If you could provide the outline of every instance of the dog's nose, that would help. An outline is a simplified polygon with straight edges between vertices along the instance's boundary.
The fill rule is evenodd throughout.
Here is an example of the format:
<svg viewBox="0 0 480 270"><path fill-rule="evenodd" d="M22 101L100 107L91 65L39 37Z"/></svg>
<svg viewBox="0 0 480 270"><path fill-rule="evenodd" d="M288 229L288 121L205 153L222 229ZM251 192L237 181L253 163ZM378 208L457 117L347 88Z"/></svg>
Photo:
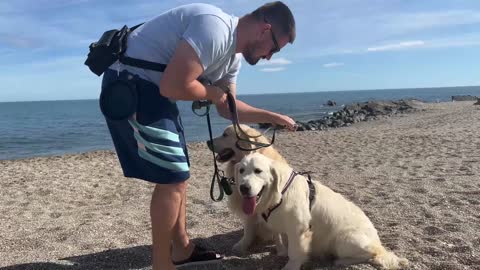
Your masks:
<svg viewBox="0 0 480 270"><path fill-rule="evenodd" d="M251 187L250 186L246 184L242 184L241 186L240 184L240 191L242 195L248 195L250 192Z"/></svg>

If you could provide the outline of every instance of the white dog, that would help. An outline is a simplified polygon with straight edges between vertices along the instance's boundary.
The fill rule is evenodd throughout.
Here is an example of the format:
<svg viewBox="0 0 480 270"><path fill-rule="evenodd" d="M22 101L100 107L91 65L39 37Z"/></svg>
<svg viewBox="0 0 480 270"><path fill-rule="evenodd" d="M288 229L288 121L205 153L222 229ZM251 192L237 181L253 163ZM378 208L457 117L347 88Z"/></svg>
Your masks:
<svg viewBox="0 0 480 270"><path fill-rule="evenodd" d="M240 161L244 157L255 152L260 153L274 160L287 164L287 161L275 150L273 146L266 147L253 151L246 151L239 149L237 143L244 149L254 148L254 146L244 140L248 140L266 144L270 142L259 131L246 125L239 125L248 136L240 133L239 135L243 140L239 141L235 132L234 127L231 125L226 128L221 136L214 138L212 142L208 142L209 149L214 149L217 154L217 162L226 163L226 169L225 173L227 178L234 177L234 165ZM246 215L243 206L243 199L237 188L232 188L233 193L228 198L228 207L234 214L242 220L244 232L242 238L233 246L233 250L237 253L245 253L257 237L264 240L268 240L275 239L277 246L277 254L282 255L286 255L286 251L281 242L282 239L276 235L274 236L270 230L266 227L264 222L261 222L261 217L254 215Z"/></svg>
<svg viewBox="0 0 480 270"><path fill-rule="evenodd" d="M287 164L275 161L261 154L254 154L244 157L235 167L235 177L239 192L243 197L245 213L264 214L267 225L276 233L286 233L288 241L288 251L289 261L283 269L295 270L300 268L310 255L317 257L336 257L335 264L344 265L367 262L375 266L387 269L400 269L409 264L407 259L397 257L394 253L386 250L382 245L376 230L371 222L361 209L341 195L316 181L312 183L315 196L311 202L309 198L310 189L307 180L304 176L292 174L293 170Z"/></svg>

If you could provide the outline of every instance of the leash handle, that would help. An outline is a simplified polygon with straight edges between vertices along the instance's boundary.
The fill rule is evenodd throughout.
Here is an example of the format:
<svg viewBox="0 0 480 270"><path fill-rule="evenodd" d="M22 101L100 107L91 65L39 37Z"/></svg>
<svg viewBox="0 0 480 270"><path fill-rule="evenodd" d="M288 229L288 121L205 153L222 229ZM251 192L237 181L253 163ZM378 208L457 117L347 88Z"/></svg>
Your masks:
<svg viewBox="0 0 480 270"><path fill-rule="evenodd" d="M207 100L205 101L198 100L192 102L192 110L194 114L201 117L206 115L209 114L211 102ZM202 110L200 109L205 108L205 112L203 113L199 113L196 111Z"/></svg>
<svg viewBox="0 0 480 270"><path fill-rule="evenodd" d="M221 182L219 174L219 172L215 157L215 154L213 142L213 136L211 127L211 123L209 111L207 111L206 114L209 133L210 139L212 142L212 152L214 163L214 172L211 183L210 192L210 196L211 198L214 202L218 202L222 200L224 196L224 190L222 189ZM214 191L215 183L216 181L219 187L219 196L215 198Z"/></svg>

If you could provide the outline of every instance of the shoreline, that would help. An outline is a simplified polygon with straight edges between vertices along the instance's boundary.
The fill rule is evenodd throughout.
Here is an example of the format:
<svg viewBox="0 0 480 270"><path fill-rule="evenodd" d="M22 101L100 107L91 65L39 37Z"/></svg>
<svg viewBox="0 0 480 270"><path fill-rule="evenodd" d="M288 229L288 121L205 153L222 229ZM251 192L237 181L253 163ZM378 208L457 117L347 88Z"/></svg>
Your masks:
<svg viewBox="0 0 480 270"><path fill-rule="evenodd" d="M434 101L422 100L421 98L413 99L375 99L370 103L377 103L376 107L371 106L368 102L352 102L336 106L329 106L325 104L319 104L318 111L312 112L297 117L295 112L291 114L299 126L299 131L306 130L315 130L341 127L361 121L386 117L381 114L391 114L392 110L402 113L405 106L415 109L416 106L412 100L418 100L422 103L439 103ZM52 151L48 146L53 142L47 142L43 144L38 143L43 140L37 136L32 136L37 139L34 141L25 141L24 143L37 151L32 151L13 139L16 135L11 135L7 134L5 139L7 143L5 147L0 147L0 160L15 160L26 159L34 157L40 157L59 156L67 154L81 154L86 152L108 150L114 150L107 128L102 121L103 130L99 135L90 137L91 141L84 141L83 144L73 145L67 150L56 150ZM186 132L187 140L191 143L206 141L208 136L206 125L199 126L187 121L185 124L195 126L195 128L187 128ZM256 128L262 129L266 126L262 123L250 124ZM354 113L352 115L352 110L346 108L354 108L360 106L364 107L359 110L353 109ZM52 133L46 133L46 136L56 136ZM470 95L459 95L459 97L470 97ZM69 140L80 138L76 137L68 137ZM63 132L63 130L57 130L57 132ZM229 121L222 120L227 124ZM384 111L373 111L380 109ZM402 102L404 104L394 104ZM201 136L196 136L197 132ZM328 100L328 102L336 100ZM188 114L185 120L188 119ZM443 103L450 103L446 101Z"/></svg>
<svg viewBox="0 0 480 270"><path fill-rule="evenodd" d="M278 132L275 147L295 169L315 171L312 177L340 193L363 209L375 226L384 245L398 254L410 260L412 269L480 269L480 196L480 136L480 106L474 106L472 102L425 103L422 110L415 112L324 131ZM36 269L150 269L150 233L149 204L153 184L123 177L115 154L112 150L99 150L84 153L0 161L0 224L0 266L7 270ZM274 246L256 245L246 257L235 256L229 249L241 238L241 223L228 212L225 200L219 203L212 202L208 194L213 170L212 157L204 142L188 143L192 166L188 192L187 225L191 239L204 244L226 254L226 258L221 264L200 269L279 269L287 260L272 253ZM370 266L363 264L342 268L335 268L325 262L313 261L307 269L337 269L372 270Z"/></svg>

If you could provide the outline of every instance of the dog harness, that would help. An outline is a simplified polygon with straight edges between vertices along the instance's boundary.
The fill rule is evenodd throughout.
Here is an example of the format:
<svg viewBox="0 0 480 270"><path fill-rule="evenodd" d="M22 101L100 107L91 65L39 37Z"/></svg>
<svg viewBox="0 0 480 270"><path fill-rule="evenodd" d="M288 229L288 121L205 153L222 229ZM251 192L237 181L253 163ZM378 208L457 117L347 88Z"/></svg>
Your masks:
<svg viewBox="0 0 480 270"><path fill-rule="evenodd" d="M307 181L309 188L309 207L310 211L311 211L315 197L316 192L315 187L312 180L311 179L310 172L302 172L300 173L293 170L289 177L281 193L282 197L280 201L275 205L267 209L267 212L262 213L262 216L266 223L267 221L268 223L268 219L272 212L276 209L282 204L283 200L283 196L297 175L307 175Z"/></svg>

